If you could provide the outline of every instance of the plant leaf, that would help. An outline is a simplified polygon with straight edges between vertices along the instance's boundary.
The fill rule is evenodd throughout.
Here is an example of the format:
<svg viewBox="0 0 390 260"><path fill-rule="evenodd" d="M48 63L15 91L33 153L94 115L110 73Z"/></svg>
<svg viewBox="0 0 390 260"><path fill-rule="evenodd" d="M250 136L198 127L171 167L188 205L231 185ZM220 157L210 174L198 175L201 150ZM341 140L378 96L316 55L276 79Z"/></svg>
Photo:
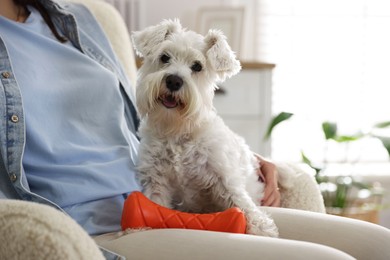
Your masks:
<svg viewBox="0 0 390 260"><path fill-rule="evenodd" d="M302 162L306 164L313 169L314 169L316 174L315 174L317 182L318 183L324 182L323 181L319 176L319 174L322 169L314 166L310 159L305 155L303 151L301 151L301 154Z"/></svg>
<svg viewBox="0 0 390 260"><path fill-rule="evenodd" d="M312 166L311 160L305 155L303 151L301 151L301 155L302 161L306 164L310 166Z"/></svg>
<svg viewBox="0 0 390 260"><path fill-rule="evenodd" d="M371 186L366 183L355 181L353 181L352 184L352 186L357 187L359 190L364 189L370 190L371 188Z"/></svg>
<svg viewBox="0 0 390 260"><path fill-rule="evenodd" d="M345 142L355 141L360 139L365 136L364 135L359 133L360 134L358 134L351 136L342 135L340 136L336 136L333 138L331 138L335 140L335 141L340 143Z"/></svg>
<svg viewBox="0 0 390 260"><path fill-rule="evenodd" d="M322 123L322 126L323 132L327 141L329 139L334 139L337 135L337 124L332 122L331 122L326 121Z"/></svg>
<svg viewBox="0 0 390 260"><path fill-rule="evenodd" d="M386 122L381 122L374 125L374 128L386 128L390 126L390 121L384 121Z"/></svg>
<svg viewBox="0 0 390 260"><path fill-rule="evenodd" d="M377 136L373 136L379 139L386 150L390 158L390 137Z"/></svg>
<svg viewBox="0 0 390 260"><path fill-rule="evenodd" d="M360 133L353 135L339 135L337 134L338 128L337 124L332 122L331 122L326 121L322 123L323 134L324 133L326 140L332 139L333 140L340 143L345 142L355 141L360 139L365 136L361 133Z"/></svg>
<svg viewBox="0 0 390 260"><path fill-rule="evenodd" d="M349 186L344 184L337 184L337 188L334 201L333 202L333 207L341 208L345 208L346 206L347 198L348 196Z"/></svg>
<svg viewBox="0 0 390 260"><path fill-rule="evenodd" d="M347 200L349 193L349 191L353 184L352 178L348 176L341 176L336 179L336 181L337 187L334 201L333 202L333 207L341 208L345 208L347 205Z"/></svg>
<svg viewBox="0 0 390 260"><path fill-rule="evenodd" d="M284 121L289 119L293 114L291 113L286 112L282 112L280 113L274 117L272 119L270 123L267 131L264 137L264 141L265 140L269 139L275 126Z"/></svg>

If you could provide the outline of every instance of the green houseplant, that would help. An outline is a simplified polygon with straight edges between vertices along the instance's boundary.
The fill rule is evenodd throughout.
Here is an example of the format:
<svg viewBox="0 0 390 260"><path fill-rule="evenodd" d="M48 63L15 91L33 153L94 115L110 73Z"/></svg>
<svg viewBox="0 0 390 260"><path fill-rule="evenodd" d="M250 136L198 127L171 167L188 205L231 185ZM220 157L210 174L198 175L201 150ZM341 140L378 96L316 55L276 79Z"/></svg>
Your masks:
<svg viewBox="0 0 390 260"><path fill-rule="evenodd" d="M325 169L327 166L326 158L322 163L313 163L305 153L301 150L301 156L302 162L312 168L314 172L316 180L321 190L328 213L358 218L374 222L377 222L377 217L378 209L381 204L382 191L379 185L375 184L358 181L352 176L344 176L330 177L325 174ZM353 142L369 137L379 139L390 158L390 138L376 134L374 133L379 129L390 128L390 122L383 122L373 125L370 131L365 132L359 131L355 134L351 135L343 135L339 134L338 128L336 123L326 121L322 123L322 130L325 143L332 142L346 146L345 153L348 153L348 145ZM267 129L264 139L269 139L275 127L281 123L293 117L293 113L281 112L272 118ZM346 159L344 163L350 163Z"/></svg>

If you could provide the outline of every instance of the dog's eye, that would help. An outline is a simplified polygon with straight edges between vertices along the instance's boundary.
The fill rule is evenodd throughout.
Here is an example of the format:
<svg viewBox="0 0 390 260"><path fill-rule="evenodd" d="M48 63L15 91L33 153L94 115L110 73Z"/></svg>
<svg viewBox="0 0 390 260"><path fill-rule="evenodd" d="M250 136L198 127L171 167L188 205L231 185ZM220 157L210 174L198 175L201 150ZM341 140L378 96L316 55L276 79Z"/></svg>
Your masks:
<svg viewBox="0 0 390 260"><path fill-rule="evenodd" d="M200 62L196 62L191 66L191 70L195 72L200 72L202 70L202 66Z"/></svg>
<svg viewBox="0 0 390 260"><path fill-rule="evenodd" d="M164 54L162 56L161 54L160 61L165 64L169 62L170 58L168 55Z"/></svg>

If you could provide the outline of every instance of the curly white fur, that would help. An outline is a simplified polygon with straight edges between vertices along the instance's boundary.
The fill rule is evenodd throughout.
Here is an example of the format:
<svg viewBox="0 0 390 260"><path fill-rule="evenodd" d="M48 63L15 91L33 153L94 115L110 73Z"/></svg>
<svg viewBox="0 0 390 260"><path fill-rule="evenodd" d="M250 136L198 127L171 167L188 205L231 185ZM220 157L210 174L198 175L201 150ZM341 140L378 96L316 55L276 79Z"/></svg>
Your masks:
<svg viewBox="0 0 390 260"><path fill-rule="evenodd" d="M221 32L212 29L205 37L182 28L178 20L167 20L158 25L133 34L133 41L138 54L144 57L144 63L140 70L137 86L137 105L142 118L139 134L141 138L138 169L140 180L144 188L144 193L152 200L164 206L190 212L212 212L224 210L233 206L239 207L247 216L247 233L274 237L278 236L277 228L271 218L257 207L261 201L264 185L258 180L256 159L243 139L231 131L217 114L213 106L213 100L216 81L221 81L239 72L240 65ZM173 75L173 84L168 78Z"/></svg>

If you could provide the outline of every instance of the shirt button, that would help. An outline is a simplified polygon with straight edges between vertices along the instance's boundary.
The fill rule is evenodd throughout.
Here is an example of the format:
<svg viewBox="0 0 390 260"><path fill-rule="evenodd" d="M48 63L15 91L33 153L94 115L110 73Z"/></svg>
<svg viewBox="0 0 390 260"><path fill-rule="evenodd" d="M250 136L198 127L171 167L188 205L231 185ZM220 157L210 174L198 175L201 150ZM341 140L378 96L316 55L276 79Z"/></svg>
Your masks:
<svg viewBox="0 0 390 260"><path fill-rule="evenodd" d="M11 174L10 176L10 180L13 182L14 182L18 179L17 178L16 174Z"/></svg>
<svg viewBox="0 0 390 260"><path fill-rule="evenodd" d="M4 72L1 74L3 78L9 78L10 77L10 73L8 72Z"/></svg>
<svg viewBox="0 0 390 260"><path fill-rule="evenodd" d="M11 120L14 124L15 123L19 122L19 117L17 115L13 115L11 116Z"/></svg>

